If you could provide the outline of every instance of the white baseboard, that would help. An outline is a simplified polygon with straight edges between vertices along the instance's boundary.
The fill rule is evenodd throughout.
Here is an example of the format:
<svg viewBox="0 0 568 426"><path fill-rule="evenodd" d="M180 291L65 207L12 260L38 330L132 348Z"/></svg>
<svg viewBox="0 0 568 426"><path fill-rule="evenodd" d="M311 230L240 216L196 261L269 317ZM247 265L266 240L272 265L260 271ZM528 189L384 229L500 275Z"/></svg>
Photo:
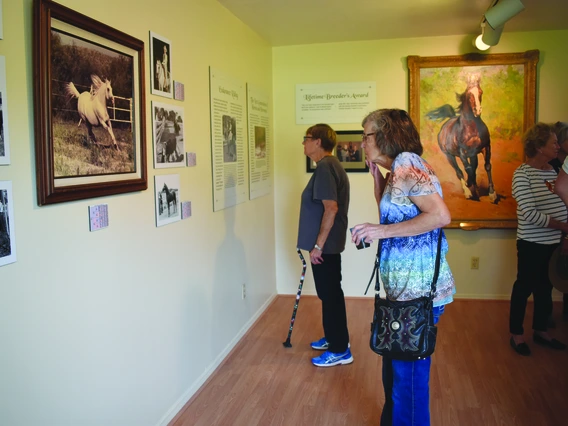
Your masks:
<svg viewBox="0 0 568 426"><path fill-rule="evenodd" d="M165 414L157 424L157 426L167 426L168 424L178 413L189 400L199 389L229 354L254 323L264 312L272 302L277 295L278 294L273 294L244 325L224 349L201 375L182 395Z"/></svg>

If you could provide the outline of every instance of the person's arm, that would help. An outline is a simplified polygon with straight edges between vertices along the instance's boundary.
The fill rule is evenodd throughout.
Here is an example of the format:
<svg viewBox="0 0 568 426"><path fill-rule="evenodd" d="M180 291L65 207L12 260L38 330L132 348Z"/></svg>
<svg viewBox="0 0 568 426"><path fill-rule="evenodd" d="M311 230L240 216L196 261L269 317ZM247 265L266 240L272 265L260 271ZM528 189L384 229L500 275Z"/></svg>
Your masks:
<svg viewBox="0 0 568 426"><path fill-rule="evenodd" d="M324 246L335 219L338 209L337 201L331 200L322 200L324 208L324 212L323 214L319 232L316 241L316 245L323 249ZM310 258L312 263L319 264L323 262L322 251L314 247L310 252Z"/></svg>
<svg viewBox="0 0 568 426"><path fill-rule="evenodd" d="M366 162L369 167L369 170L373 178L374 182L374 192L375 198L377 202L377 206L379 205L387 182L388 180L389 172L385 178L380 171L378 165L368 160Z"/></svg>
<svg viewBox="0 0 568 426"><path fill-rule="evenodd" d="M371 243L375 240L385 238L414 236L425 233L449 224L451 220L451 215L445 203L438 193L427 194L429 195L413 196L408 197L419 209L421 213L412 219L394 224L383 225L366 223L354 226L352 240L355 244L359 244L360 240L365 237L365 243Z"/></svg>
<svg viewBox="0 0 568 426"><path fill-rule="evenodd" d="M535 201L529 178L525 172L521 170L517 170L514 174L513 179L512 194L516 201L518 206L518 216L527 222L537 227L558 229L566 233L568 232L568 224L552 218L548 215L537 210ZM558 179L556 184L558 186Z"/></svg>
<svg viewBox="0 0 568 426"><path fill-rule="evenodd" d="M562 169L560 169L555 185L554 192L561 198L564 203L568 206L568 174Z"/></svg>

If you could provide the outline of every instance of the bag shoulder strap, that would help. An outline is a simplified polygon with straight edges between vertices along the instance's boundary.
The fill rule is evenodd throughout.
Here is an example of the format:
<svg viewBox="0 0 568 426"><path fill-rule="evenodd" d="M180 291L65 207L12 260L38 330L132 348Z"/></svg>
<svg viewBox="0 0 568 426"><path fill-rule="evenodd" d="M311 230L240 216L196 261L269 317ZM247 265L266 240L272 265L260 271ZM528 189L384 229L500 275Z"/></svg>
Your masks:
<svg viewBox="0 0 568 426"><path fill-rule="evenodd" d="M373 270L371 276L364 294L366 295L374 277L375 279L375 291L378 292L380 291L380 282L379 278L380 270L380 258L383 240L384 239L380 239L378 245L376 257ZM433 278L430 290L429 298L432 299L436 291L436 287L437 281L439 274L441 255L442 230L440 227L439 234L437 244L437 252L435 264L435 269Z"/></svg>

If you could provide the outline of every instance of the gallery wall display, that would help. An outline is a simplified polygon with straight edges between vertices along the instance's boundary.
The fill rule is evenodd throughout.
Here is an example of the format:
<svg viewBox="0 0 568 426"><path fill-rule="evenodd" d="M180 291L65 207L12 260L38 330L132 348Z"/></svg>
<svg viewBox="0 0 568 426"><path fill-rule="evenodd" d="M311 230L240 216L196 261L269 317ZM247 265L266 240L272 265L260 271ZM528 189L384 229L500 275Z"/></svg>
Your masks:
<svg viewBox="0 0 568 426"><path fill-rule="evenodd" d="M247 90L248 134L249 144L249 196L250 200L269 194L271 189L270 169L271 159L270 130L269 97L263 91L248 83Z"/></svg>
<svg viewBox="0 0 568 426"><path fill-rule="evenodd" d="M169 175L155 175L155 198L156 220L156 225L158 227L181 220L180 180L179 174L173 174Z"/></svg>
<svg viewBox="0 0 568 426"><path fill-rule="evenodd" d="M184 126L185 124L184 109L180 107L152 101L153 136L154 146L153 152L154 154L154 168L185 167L185 162L184 158L185 148Z"/></svg>
<svg viewBox="0 0 568 426"><path fill-rule="evenodd" d="M10 164L10 142L8 126L9 121L8 118L8 109L6 75L6 65L4 56L0 56L0 165L6 165Z"/></svg>
<svg viewBox="0 0 568 426"><path fill-rule="evenodd" d="M347 131L336 131L337 137L337 144L332 154L337 157L341 164L347 172L354 172L365 173L369 171L366 161L365 153L361 146L363 133L362 130L351 130ZM306 172L313 172L318 165L308 157L306 157Z"/></svg>
<svg viewBox="0 0 568 426"><path fill-rule="evenodd" d="M367 113L376 109L376 82L349 82L314 84L296 84L296 124L312 125L318 123L359 123Z"/></svg>
<svg viewBox="0 0 568 426"><path fill-rule="evenodd" d="M169 98L173 98L173 82L171 70L172 68L172 60L171 43L168 39L150 31L150 58L151 80L151 93Z"/></svg>
<svg viewBox="0 0 568 426"><path fill-rule="evenodd" d="M16 247L14 227L14 213L13 206L12 185L12 181L0 181L0 266L15 262L17 260L16 255Z"/></svg>
<svg viewBox="0 0 568 426"><path fill-rule="evenodd" d="M59 4L46 0L35 0L34 27L35 142L38 203L42 205L143 190L147 189L146 140L145 130L144 43L139 40Z"/></svg>
<svg viewBox="0 0 568 426"><path fill-rule="evenodd" d="M247 177L245 169L245 140L246 134L244 124L246 118L245 89L244 83L238 81L217 70L210 68L210 103L211 125L211 136L213 191L213 203L214 211L218 211L231 206L247 201Z"/></svg>
<svg viewBox="0 0 568 426"><path fill-rule="evenodd" d="M539 51L533 50L522 53L428 57L409 56L410 114L420 133L424 149L423 157L434 167L442 184L445 201L452 215L451 228L473 229L482 228L516 228L516 203L512 196L511 184L513 172L524 160L522 134L535 123L536 69L539 58ZM460 148L467 146L472 155L460 158Z"/></svg>

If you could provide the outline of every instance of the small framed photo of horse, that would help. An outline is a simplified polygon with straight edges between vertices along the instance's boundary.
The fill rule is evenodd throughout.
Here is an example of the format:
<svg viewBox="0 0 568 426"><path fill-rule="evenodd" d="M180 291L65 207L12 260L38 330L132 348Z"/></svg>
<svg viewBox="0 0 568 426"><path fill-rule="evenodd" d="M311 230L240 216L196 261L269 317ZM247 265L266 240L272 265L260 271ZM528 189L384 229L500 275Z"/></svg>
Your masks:
<svg viewBox="0 0 568 426"><path fill-rule="evenodd" d="M151 94L158 95L169 98L173 98L174 91L173 90L171 70L171 63L172 59L171 54L171 43L168 39L150 31L150 46L151 82Z"/></svg>
<svg viewBox="0 0 568 426"><path fill-rule="evenodd" d="M185 162L184 113L183 108L153 101L152 106L153 131L154 149L154 166L157 170L158 168L185 167Z"/></svg>
<svg viewBox="0 0 568 426"><path fill-rule="evenodd" d="M155 195L156 217L156 226L158 227L182 220L181 219L180 183L180 178L179 174L173 174L169 175L155 175Z"/></svg>
<svg viewBox="0 0 568 426"><path fill-rule="evenodd" d="M35 142L38 203L43 205L144 190L148 187L147 177L144 75L144 42L63 6L48 0L35 0L34 27Z"/></svg>
<svg viewBox="0 0 568 426"><path fill-rule="evenodd" d="M516 203L512 196L512 177L515 170L524 160L522 140L523 133L535 123L536 83L536 68L539 57L539 50L518 53L496 54L471 54L455 56L427 57L408 56L409 78L410 114L419 131L424 148L423 156L434 168L442 184L444 197L452 216L451 228L471 229L488 228L516 228Z"/></svg>
<svg viewBox="0 0 568 426"><path fill-rule="evenodd" d="M6 89L7 86L6 81L5 56L0 56L0 165L10 165L10 149L8 125L8 109Z"/></svg>
<svg viewBox="0 0 568 426"><path fill-rule="evenodd" d="M0 181L0 266L15 262L16 262L16 251L14 227L14 213L13 208L12 185L12 181Z"/></svg>

